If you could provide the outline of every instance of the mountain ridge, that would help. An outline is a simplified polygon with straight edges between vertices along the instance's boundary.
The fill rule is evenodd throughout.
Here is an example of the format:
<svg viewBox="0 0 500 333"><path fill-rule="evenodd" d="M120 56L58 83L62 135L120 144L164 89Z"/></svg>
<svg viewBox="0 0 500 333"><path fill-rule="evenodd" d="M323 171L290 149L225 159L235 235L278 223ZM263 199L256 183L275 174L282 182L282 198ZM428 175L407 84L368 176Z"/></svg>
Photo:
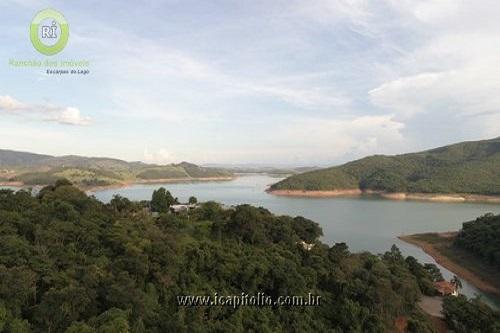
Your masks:
<svg viewBox="0 0 500 333"><path fill-rule="evenodd" d="M210 168L202 167L192 163L186 162L162 165L145 163L136 161L130 162L115 158L101 157L90 157L75 155L56 156L3 149L0 149L0 182L7 184L11 183L17 185L45 185L53 183L58 179L65 178L82 187L104 186L124 184L139 182L149 182L171 180L192 180L229 179L233 177L232 172L219 168Z"/></svg>
<svg viewBox="0 0 500 333"><path fill-rule="evenodd" d="M376 191L392 193L400 192L413 193L463 193L483 195L500 195L500 137L488 140L470 141L462 142L414 153L408 153L397 155L375 155L369 156L337 166L326 168L289 177L271 186L269 192L284 191L338 191L343 190Z"/></svg>

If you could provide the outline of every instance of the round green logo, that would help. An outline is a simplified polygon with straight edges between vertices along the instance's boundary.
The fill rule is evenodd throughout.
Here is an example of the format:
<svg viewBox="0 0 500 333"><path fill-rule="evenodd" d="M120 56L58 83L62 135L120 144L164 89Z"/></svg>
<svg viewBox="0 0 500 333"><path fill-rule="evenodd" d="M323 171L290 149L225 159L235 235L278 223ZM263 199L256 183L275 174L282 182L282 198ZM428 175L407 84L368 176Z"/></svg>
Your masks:
<svg viewBox="0 0 500 333"><path fill-rule="evenodd" d="M41 53L49 56L54 55L62 51L68 42L69 34L69 26L63 15L59 12L53 9L46 9L39 12L32 21L30 27L30 35L31 41L35 49Z"/></svg>

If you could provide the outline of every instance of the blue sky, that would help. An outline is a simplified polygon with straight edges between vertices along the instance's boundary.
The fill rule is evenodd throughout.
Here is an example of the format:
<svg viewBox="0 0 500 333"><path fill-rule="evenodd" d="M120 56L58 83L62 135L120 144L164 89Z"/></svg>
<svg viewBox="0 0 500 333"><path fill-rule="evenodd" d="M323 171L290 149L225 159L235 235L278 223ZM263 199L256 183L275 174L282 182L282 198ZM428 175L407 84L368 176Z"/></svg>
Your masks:
<svg viewBox="0 0 500 333"><path fill-rule="evenodd" d="M370 1L353 0L221 1L84 1L0 0L0 148L61 155L70 154L112 157L158 163L178 162L184 160L200 163L256 163L272 165L330 165L371 154L390 154L414 151L465 140L492 138L500 135L500 6L496 1L422 0L392 0ZM63 13L70 25L70 39L64 51L49 58L53 60L90 60L91 75L86 76L46 76L43 69L11 67L8 59L46 59L32 47L28 33L29 24L37 12L50 6Z"/></svg>

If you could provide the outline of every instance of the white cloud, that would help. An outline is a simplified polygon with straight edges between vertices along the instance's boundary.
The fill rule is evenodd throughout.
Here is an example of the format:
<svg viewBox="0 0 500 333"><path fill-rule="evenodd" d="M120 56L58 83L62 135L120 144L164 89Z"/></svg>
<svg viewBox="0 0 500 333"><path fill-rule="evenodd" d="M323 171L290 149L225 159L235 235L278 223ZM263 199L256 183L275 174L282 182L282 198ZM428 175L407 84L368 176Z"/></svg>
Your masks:
<svg viewBox="0 0 500 333"><path fill-rule="evenodd" d="M410 117L417 113L428 111L429 103L443 96L435 89L438 82L442 80L446 77L446 73L423 73L412 76L400 78L386 83L368 92L372 102L380 107L389 109L396 112L404 118Z"/></svg>
<svg viewBox="0 0 500 333"><path fill-rule="evenodd" d="M12 96L0 96L0 109L1 109L8 112L15 112L25 110L27 109L27 106L24 104L11 97Z"/></svg>
<svg viewBox="0 0 500 333"><path fill-rule="evenodd" d="M399 77L385 82L369 92L370 99L372 103L388 112L393 112L404 119L408 119L414 116L426 114L431 117L448 114L456 117L486 114L500 114L500 69L497 56L500 45L500 40L491 38L487 33L460 34L447 34L436 39L419 48L411 55L400 60L392 70L395 74L400 73Z"/></svg>
<svg viewBox="0 0 500 333"><path fill-rule="evenodd" d="M52 117L48 117L47 120L55 121L62 124L81 126L90 125L91 121L89 117L82 117L79 109L72 107L68 107L63 109L58 112Z"/></svg>
<svg viewBox="0 0 500 333"><path fill-rule="evenodd" d="M405 125L395 120L392 115L383 115L379 116L370 116L350 117L343 119L301 118L281 124L275 124L273 133L263 133L265 145L250 140L241 145L234 146L229 143L222 149L207 148L202 152L193 152L193 156L198 156L197 161L201 163L229 163L264 162L270 164L309 165L316 163L327 165L337 164L368 155L384 153L393 154L407 149L405 140L402 134Z"/></svg>
<svg viewBox="0 0 500 333"><path fill-rule="evenodd" d="M355 156L360 156L368 154L383 153L392 153L403 147L404 143L404 139L401 132L405 127L404 123L394 120L393 115L382 115L380 116L362 116L345 119L305 119L284 130L283 136L287 141L296 138L301 138L300 146L304 157L311 158L315 156L322 156L327 159L332 160L345 158L346 155Z"/></svg>
<svg viewBox="0 0 500 333"><path fill-rule="evenodd" d="M397 113L405 118L411 117L418 113L440 114L451 113L459 116L489 113L500 113L500 96L498 92L500 88L500 70L493 68L485 68L481 65L472 65L463 68L437 73L422 73L415 75L401 78L385 83L369 92L372 102L378 106Z"/></svg>
<svg viewBox="0 0 500 333"><path fill-rule="evenodd" d="M115 152L154 163L167 163L181 159L212 162L279 161L345 161L347 156L417 150L455 141L496 136L500 133L500 67L498 63L500 26L498 2L493 0L468 1L462 0L292 0L270 4L264 1L249 2L227 15L210 13L197 23L150 15L147 20L136 20L133 27L122 25L121 14L103 21L89 17L90 9L80 11L86 18L72 29L72 52L92 59L93 74L81 83L80 98L86 98L86 90L95 96L95 109L102 111L102 118L120 117L119 121L108 126L120 133L138 132L137 146L121 145ZM87 125L92 121L76 108L64 106L34 105L4 95L0 100L0 113L22 116L74 125ZM167 141L173 144L165 149L150 143ZM126 9L140 11L145 10L132 5ZM157 27L154 34L148 33L150 27ZM148 143L152 151L142 149ZM56 88L56 81L48 80Z"/></svg>
<svg viewBox="0 0 500 333"><path fill-rule="evenodd" d="M167 164L176 162L176 160L172 154L166 149L162 148L156 151L151 152L147 147L144 150L143 156L143 160L146 162L156 164Z"/></svg>
<svg viewBox="0 0 500 333"><path fill-rule="evenodd" d="M308 76L309 72L303 72L302 79L296 75L292 77L258 70L253 76L232 72L221 66L217 62L168 46L161 42L139 37L113 30L107 30L106 36L95 41L83 41L91 47L107 45L106 40L128 39L128 43L118 44L101 61L103 71L110 71L109 76L114 79L113 88L117 93L113 94L118 105L129 112L145 116L161 114L162 119L184 119L189 110L185 107L181 110L171 107L177 102L188 104L205 100L211 102L217 99L225 99L240 96L244 97L271 98L298 107L311 109L318 108L344 107L350 104L350 99L331 83L315 82L314 77ZM155 104L152 108L147 107L137 110L135 106L127 107L123 100L134 100L135 105L139 104L148 105ZM245 64L239 64L238 67L245 68ZM155 109L162 109L157 113Z"/></svg>
<svg viewBox="0 0 500 333"><path fill-rule="evenodd" d="M381 82L368 92L369 99L382 113L394 113L396 120L406 122L408 131L414 136L413 142L425 141L427 145L440 140L446 141L449 137L459 140L487 138L500 135L500 125L497 125L500 114L500 68L498 64L498 52L500 48L500 41L497 37L500 32L500 8L497 2L487 0L474 2L443 0L426 1L406 0L388 0L389 5L395 10L399 19L412 27L414 42L407 44L407 51L397 57L383 63L379 66ZM404 30L405 24L398 23L394 28L400 26Z"/></svg>
<svg viewBox="0 0 500 333"><path fill-rule="evenodd" d="M43 120L56 122L60 124L82 126L89 125L91 122L91 118L82 116L79 109L72 107L65 107L46 104L30 104L21 102L10 96L6 95L4 96L0 96L0 111L4 111L10 113L21 116L30 117Z"/></svg>
<svg viewBox="0 0 500 333"><path fill-rule="evenodd" d="M372 15L369 8L369 2L365 0L304 0L302 1L298 1L295 6L295 13L314 20L320 23L325 23L330 24L334 23L351 22L349 23L364 25L366 20Z"/></svg>
<svg viewBox="0 0 500 333"><path fill-rule="evenodd" d="M330 107L344 107L350 104L350 100L346 97L341 95L337 92L331 89L315 88L296 88L288 86L278 86L255 83L240 86L241 91L270 96L299 107L319 108Z"/></svg>

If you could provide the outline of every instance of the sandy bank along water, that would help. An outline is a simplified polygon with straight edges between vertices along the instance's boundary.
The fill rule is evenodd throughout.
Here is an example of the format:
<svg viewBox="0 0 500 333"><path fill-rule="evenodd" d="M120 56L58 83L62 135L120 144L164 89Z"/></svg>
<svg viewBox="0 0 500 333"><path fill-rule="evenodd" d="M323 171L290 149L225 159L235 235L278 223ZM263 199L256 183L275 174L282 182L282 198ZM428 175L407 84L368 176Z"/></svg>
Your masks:
<svg viewBox="0 0 500 333"><path fill-rule="evenodd" d="M345 189L318 191L296 190L276 190L268 189L267 192L271 194L280 196L301 197L349 197L366 195L369 196L378 196L386 199L395 200L413 200L424 201L447 202L467 202L500 203L500 196L479 195L475 194L453 193L449 194L443 193L418 193L396 192L385 192L368 190L364 191L360 189Z"/></svg>
<svg viewBox="0 0 500 333"><path fill-rule="evenodd" d="M498 284L494 284L477 272L463 266L463 265L447 256L434 245L418 237L420 234L413 235L407 235L397 237L403 241L421 248L424 252L431 256L436 262L455 274L464 279L479 289L484 292L493 294L498 297L500 297L500 288ZM457 232L444 232L442 233L436 233L436 235L444 239L456 238Z"/></svg>
<svg viewBox="0 0 500 333"><path fill-rule="evenodd" d="M77 187L84 191L89 192L93 192L101 190L125 188L130 186L142 184L155 184L178 183L201 182L226 181L234 180L238 176L220 176L218 177L179 178L152 179L150 180L136 180L123 182L100 186L81 186L77 185ZM22 182L15 181L17 182L0 182L0 186L17 187L21 188L26 187L42 187L46 185L27 185Z"/></svg>

